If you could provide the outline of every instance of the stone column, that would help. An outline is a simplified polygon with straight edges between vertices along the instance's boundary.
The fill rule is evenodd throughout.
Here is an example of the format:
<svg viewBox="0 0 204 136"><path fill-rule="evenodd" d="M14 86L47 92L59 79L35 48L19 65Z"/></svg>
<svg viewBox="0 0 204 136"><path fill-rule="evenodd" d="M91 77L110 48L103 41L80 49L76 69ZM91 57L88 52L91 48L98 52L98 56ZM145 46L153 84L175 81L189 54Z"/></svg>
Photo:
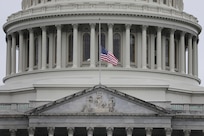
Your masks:
<svg viewBox="0 0 204 136"><path fill-rule="evenodd" d="M145 128L146 132L146 136L151 136L152 134L152 128Z"/></svg>
<svg viewBox="0 0 204 136"><path fill-rule="evenodd" d="M95 40L95 28L96 24L92 23L93 24L90 24L91 31L91 35L90 39L91 37L90 41L91 39L90 47L91 45L90 50L90 67L93 67L91 68L95 67L96 58L99 58L95 56L96 47ZM100 54L100 51L99 52Z"/></svg>
<svg viewBox="0 0 204 136"><path fill-rule="evenodd" d="M68 134L68 136L74 136L74 128L67 128Z"/></svg>
<svg viewBox="0 0 204 136"><path fill-rule="evenodd" d="M23 46L24 48L23 41L23 32L21 31L19 31L19 59L18 68L18 72L22 72L23 70L22 71L23 67L23 56L24 58L23 53L23 48L24 50Z"/></svg>
<svg viewBox="0 0 204 136"><path fill-rule="evenodd" d="M193 59L192 52L192 36L193 35L189 34L188 41L188 74L191 75L192 75L193 67L192 69L193 65L192 62L193 64L192 59Z"/></svg>
<svg viewBox="0 0 204 136"><path fill-rule="evenodd" d="M166 52L165 54L166 50L166 37L164 36L162 36L162 70L166 70Z"/></svg>
<svg viewBox="0 0 204 136"><path fill-rule="evenodd" d="M13 32L12 37L12 52L11 57L12 55L11 62L11 74L15 74L16 72L16 36Z"/></svg>
<svg viewBox="0 0 204 136"><path fill-rule="evenodd" d="M145 69L147 68L147 26L142 26L142 68Z"/></svg>
<svg viewBox="0 0 204 136"><path fill-rule="evenodd" d="M93 134L94 128L90 127L88 127L87 130L87 136L93 136Z"/></svg>
<svg viewBox="0 0 204 136"><path fill-rule="evenodd" d="M172 129L170 128L165 128L166 136L171 136L172 133Z"/></svg>
<svg viewBox="0 0 204 136"><path fill-rule="evenodd" d="M170 71L173 72L175 71L175 49L174 36L175 30L173 29L171 29L170 36Z"/></svg>
<svg viewBox="0 0 204 136"><path fill-rule="evenodd" d="M194 38L193 41L193 74L194 76L198 76L198 49L197 42L197 38Z"/></svg>
<svg viewBox="0 0 204 136"><path fill-rule="evenodd" d="M61 29L61 25L58 25L56 26L57 30L57 54L56 52L57 56L57 57L56 61L57 59L56 64L56 68L61 68L61 62L62 64L61 58L62 58L61 54L62 52L61 48L62 48L61 42L62 38L61 36L62 34Z"/></svg>
<svg viewBox="0 0 204 136"><path fill-rule="evenodd" d="M130 68L130 31L131 25L130 24L126 24L126 45L125 48L126 46L125 52L126 50L124 57L125 55L125 66L126 68Z"/></svg>
<svg viewBox="0 0 204 136"><path fill-rule="evenodd" d="M113 28L114 24L108 24L108 51L113 52ZM112 67L112 64L108 63L108 67Z"/></svg>
<svg viewBox="0 0 204 136"><path fill-rule="evenodd" d="M76 68L78 65L78 24L73 24L73 68Z"/></svg>
<svg viewBox="0 0 204 136"><path fill-rule="evenodd" d="M46 69L47 59L47 48L46 50L47 46L47 36L46 27L44 26L45 27L41 27L42 31L42 69L41 67L42 70Z"/></svg>
<svg viewBox="0 0 204 136"><path fill-rule="evenodd" d="M55 128L51 127L49 127L48 129L47 127L48 135L49 136L54 136L54 134Z"/></svg>
<svg viewBox="0 0 204 136"><path fill-rule="evenodd" d="M16 136L16 131L18 130L14 129L10 129L9 132L10 132L10 136Z"/></svg>
<svg viewBox="0 0 204 136"><path fill-rule="evenodd" d="M161 70L161 64L162 60L161 57L162 59L161 55L162 51L161 53L161 40L162 42L161 38L161 34L162 28L160 27L158 27L157 32L157 50L156 55L157 53L156 57L157 55L157 62L156 60L157 64L157 70Z"/></svg>
<svg viewBox="0 0 204 136"><path fill-rule="evenodd" d="M181 32L180 41L180 72L184 74L185 72L185 33L183 32Z"/></svg>
<svg viewBox="0 0 204 136"><path fill-rule="evenodd" d="M150 36L150 47L149 45L150 49L149 47L150 51L149 49L150 53L150 68L153 69L155 68L155 36L156 35L152 34Z"/></svg>
<svg viewBox="0 0 204 136"><path fill-rule="evenodd" d="M33 71L34 67L34 32L32 28L30 29L29 30L29 71Z"/></svg>
<svg viewBox="0 0 204 136"><path fill-rule="evenodd" d="M113 136L113 128L112 127L108 127L107 129L106 127L107 135L108 136Z"/></svg>
<svg viewBox="0 0 204 136"><path fill-rule="evenodd" d="M191 130L183 130L184 134L184 136L190 136Z"/></svg>
<svg viewBox="0 0 204 136"><path fill-rule="evenodd" d="M28 130L28 136L34 136L35 132L35 128L29 127Z"/></svg>
<svg viewBox="0 0 204 136"><path fill-rule="evenodd" d="M11 42L12 44L11 37L9 36L7 36L7 48L6 61L6 74L7 76L11 74L11 45L12 47Z"/></svg>
<svg viewBox="0 0 204 136"><path fill-rule="evenodd" d="M133 128L130 127L126 128L126 130L127 136L132 136L133 130Z"/></svg>
<svg viewBox="0 0 204 136"><path fill-rule="evenodd" d="M54 64L53 65L54 60L54 56L53 52L54 48L54 35L52 31L49 35L49 68L52 69Z"/></svg>

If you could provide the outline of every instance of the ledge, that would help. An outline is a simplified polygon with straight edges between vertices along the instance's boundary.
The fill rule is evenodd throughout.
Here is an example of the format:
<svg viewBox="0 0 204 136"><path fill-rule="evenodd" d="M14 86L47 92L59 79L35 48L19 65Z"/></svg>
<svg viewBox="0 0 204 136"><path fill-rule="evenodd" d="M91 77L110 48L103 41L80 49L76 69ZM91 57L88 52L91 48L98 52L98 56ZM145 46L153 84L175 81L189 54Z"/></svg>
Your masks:
<svg viewBox="0 0 204 136"><path fill-rule="evenodd" d="M60 16L71 15L85 15L98 14L105 15L103 14L127 15L136 16L134 15L153 17L163 18L176 20L191 23L189 24L196 26L199 30L202 26L198 25L198 19L193 16L184 12L180 11L170 8L160 7L152 5L143 5L131 4L133 5L121 4L120 5L116 4L98 3L96 4L69 4L59 5L61 4L33 8L17 12L8 17L8 21L4 26L4 30L6 30L8 26L13 24L11 23L15 23L18 21L23 21L33 19L38 19L42 17Z"/></svg>

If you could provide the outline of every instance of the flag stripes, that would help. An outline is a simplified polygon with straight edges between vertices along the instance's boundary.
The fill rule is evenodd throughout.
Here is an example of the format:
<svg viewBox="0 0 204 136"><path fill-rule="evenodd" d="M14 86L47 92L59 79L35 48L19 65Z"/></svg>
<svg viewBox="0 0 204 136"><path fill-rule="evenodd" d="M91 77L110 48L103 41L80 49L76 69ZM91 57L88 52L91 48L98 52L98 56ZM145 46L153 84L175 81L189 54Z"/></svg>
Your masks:
<svg viewBox="0 0 204 136"><path fill-rule="evenodd" d="M114 55L114 54L106 50L105 48L101 47L101 55L100 56L102 61L108 62L109 63L115 66L118 64L118 60Z"/></svg>

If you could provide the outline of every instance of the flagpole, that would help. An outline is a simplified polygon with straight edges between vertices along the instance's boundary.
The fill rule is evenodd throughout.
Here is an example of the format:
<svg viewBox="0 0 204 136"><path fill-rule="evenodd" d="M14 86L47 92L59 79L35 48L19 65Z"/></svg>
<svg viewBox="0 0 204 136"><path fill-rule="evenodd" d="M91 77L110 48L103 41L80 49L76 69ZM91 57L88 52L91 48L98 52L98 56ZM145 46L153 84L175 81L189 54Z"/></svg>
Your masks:
<svg viewBox="0 0 204 136"><path fill-rule="evenodd" d="M101 85L101 26L100 17L99 20L99 85Z"/></svg>

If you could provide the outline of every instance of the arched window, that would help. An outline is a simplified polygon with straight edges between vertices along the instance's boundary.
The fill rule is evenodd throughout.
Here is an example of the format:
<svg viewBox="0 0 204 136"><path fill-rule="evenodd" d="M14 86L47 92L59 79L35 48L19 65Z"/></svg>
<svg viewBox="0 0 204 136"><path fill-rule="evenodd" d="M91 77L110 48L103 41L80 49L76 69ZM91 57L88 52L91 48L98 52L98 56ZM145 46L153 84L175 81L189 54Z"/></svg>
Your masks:
<svg viewBox="0 0 204 136"><path fill-rule="evenodd" d="M106 48L106 38L104 33L100 33L102 34L97 36L101 36L101 46L104 48ZM99 61L99 53L98 51L97 57L98 56L97 58L98 58ZM99 37L98 39L98 44L99 42ZM99 51L99 49L97 50Z"/></svg>
<svg viewBox="0 0 204 136"><path fill-rule="evenodd" d="M136 57L135 48L135 37L132 33L130 36L130 62L135 62L135 55Z"/></svg>
<svg viewBox="0 0 204 136"><path fill-rule="evenodd" d="M113 53L118 60L119 61L121 61L120 57L121 59L121 37L117 32L115 35L114 33L113 40Z"/></svg>
<svg viewBox="0 0 204 136"><path fill-rule="evenodd" d="M105 38L105 34L103 33L101 33L101 46L105 48L106 48L105 45L105 41L106 43Z"/></svg>
<svg viewBox="0 0 204 136"><path fill-rule="evenodd" d="M89 33L85 33L83 36L83 61L88 61L86 60L90 59L90 34Z"/></svg>
<svg viewBox="0 0 204 136"><path fill-rule="evenodd" d="M74 35L70 34L68 40L68 62L73 62L73 36Z"/></svg>

